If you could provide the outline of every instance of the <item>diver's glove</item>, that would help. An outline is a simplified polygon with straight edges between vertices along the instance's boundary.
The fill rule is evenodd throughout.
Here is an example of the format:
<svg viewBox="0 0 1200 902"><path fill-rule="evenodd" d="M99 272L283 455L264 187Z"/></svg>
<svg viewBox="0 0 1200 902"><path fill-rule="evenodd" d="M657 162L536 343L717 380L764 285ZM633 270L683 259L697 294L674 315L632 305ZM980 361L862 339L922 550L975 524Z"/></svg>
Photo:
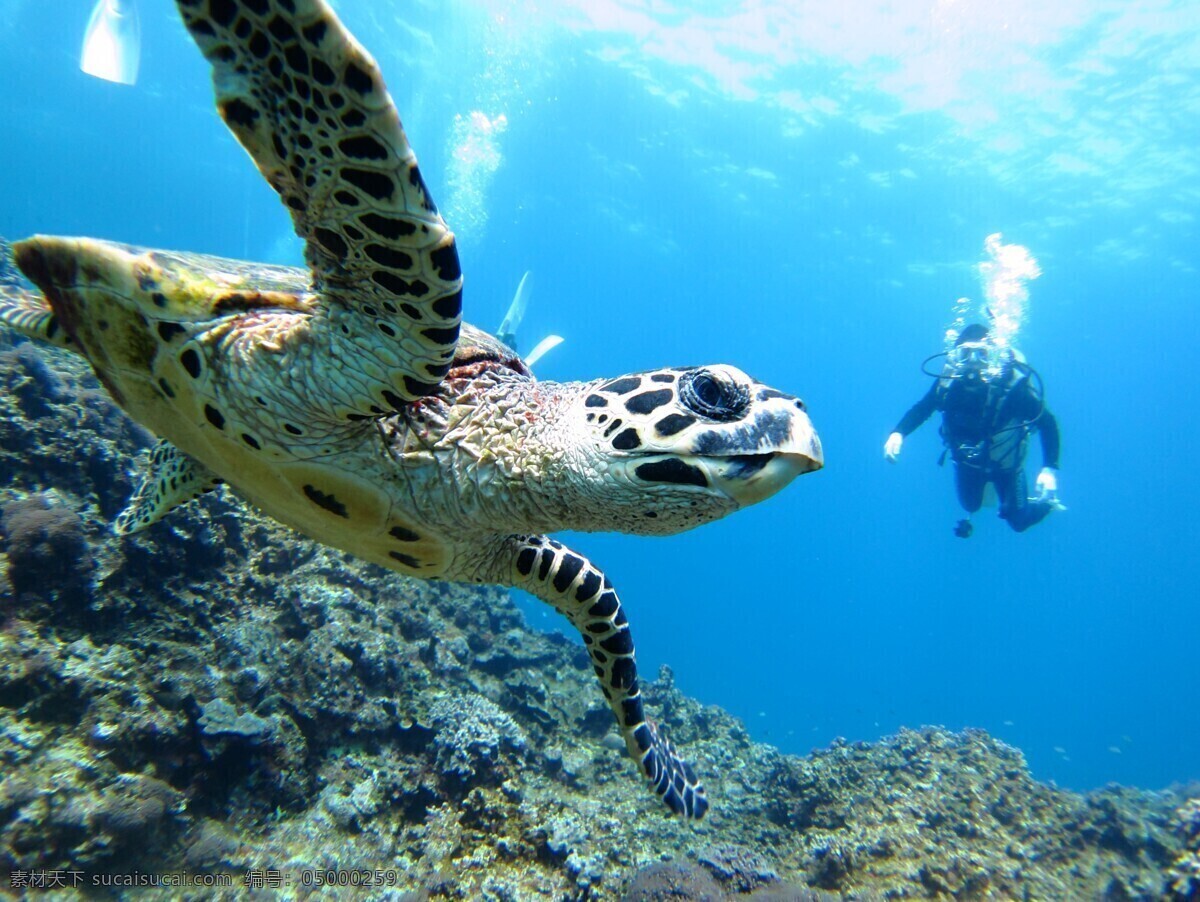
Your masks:
<svg viewBox="0 0 1200 902"><path fill-rule="evenodd" d="M1047 503L1057 510L1066 510L1066 506L1057 498L1057 474L1054 468L1044 466L1036 478L1036 494L1032 500L1036 502L1042 502Z"/></svg>
<svg viewBox="0 0 1200 902"><path fill-rule="evenodd" d="M895 463L901 451L903 442L903 435L898 432L893 432L888 437L885 443L884 450L885 457L890 463Z"/></svg>

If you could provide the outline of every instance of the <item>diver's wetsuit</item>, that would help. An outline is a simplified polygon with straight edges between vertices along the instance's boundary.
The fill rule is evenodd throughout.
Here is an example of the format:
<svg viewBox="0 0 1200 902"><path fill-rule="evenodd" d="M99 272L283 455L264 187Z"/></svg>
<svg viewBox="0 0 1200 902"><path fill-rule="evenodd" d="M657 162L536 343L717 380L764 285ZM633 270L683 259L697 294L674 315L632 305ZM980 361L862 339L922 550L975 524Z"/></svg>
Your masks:
<svg viewBox="0 0 1200 902"><path fill-rule="evenodd" d="M995 486L1000 506L999 515L1018 533L1040 522L1054 507L1049 501L1029 501L1023 464L1028 432L1036 430L1040 435L1044 467L1058 468L1060 439L1057 421L1031 383L1028 368L1018 364L1005 378L989 383L977 377L937 379L926 394L902 418L894 430L907 438L937 410L943 411L942 438L954 462L958 500L969 514L979 510L988 481Z"/></svg>

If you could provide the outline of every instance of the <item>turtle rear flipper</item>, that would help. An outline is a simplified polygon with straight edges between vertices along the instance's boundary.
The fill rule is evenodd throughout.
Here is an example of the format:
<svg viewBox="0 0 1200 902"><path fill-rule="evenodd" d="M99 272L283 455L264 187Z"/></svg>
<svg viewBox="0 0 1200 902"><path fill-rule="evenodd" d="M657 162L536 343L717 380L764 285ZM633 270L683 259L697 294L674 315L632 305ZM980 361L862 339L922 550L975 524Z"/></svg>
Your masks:
<svg viewBox="0 0 1200 902"><path fill-rule="evenodd" d="M160 440L151 451L149 465L138 488L126 508L113 522L113 532L118 535L126 535L141 531L164 517L177 507L187 503L216 488L223 481L202 464L165 440Z"/></svg>
<svg viewBox="0 0 1200 902"><path fill-rule="evenodd" d="M15 263L11 244L0 236L0 324L13 329L26 337L63 347L69 347L71 342L47 301L24 278Z"/></svg>
<svg viewBox="0 0 1200 902"><path fill-rule="evenodd" d="M62 347L71 347L72 343L45 299L34 291L2 285L0 289L0 325L7 326L27 337Z"/></svg>
<svg viewBox="0 0 1200 902"><path fill-rule="evenodd" d="M462 280L454 240L429 195L391 99L373 59L342 26L324 0L261 0L255 3L234 3L229 0L176 0L187 28L214 68L214 83L220 115L289 209L297 234L304 240L321 311L331 332L345 334L360 354L374 355L388 376L387 397L392 407L431 393L451 366L460 326Z"/></svg>

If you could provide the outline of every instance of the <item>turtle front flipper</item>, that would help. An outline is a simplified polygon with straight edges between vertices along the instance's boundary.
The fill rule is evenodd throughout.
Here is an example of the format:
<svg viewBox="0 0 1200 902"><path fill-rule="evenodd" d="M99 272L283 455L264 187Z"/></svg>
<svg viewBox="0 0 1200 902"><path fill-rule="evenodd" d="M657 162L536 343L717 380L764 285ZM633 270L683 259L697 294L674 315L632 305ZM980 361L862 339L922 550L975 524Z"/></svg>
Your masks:
<svg viewBox="0 0 1200 902"><path fill-rule="evenodd" d="M515 536L508 546L513 553L510 572L504 582L526 591L547 602L567 617L581 634L603 692L614 713L628 750L655 793L674 814L699 819L709 809L705 791L690 765L676 753L664 733L644 716L630 629L616 592L607 577L587 559L545 536Z"/></svg>
<svg viewBox="0 0 1200 902"><path fill-rule="evenodd" d="M374 60L345 29L324 0L176 0L186 26L213 67L217 106L224 120L288 208L298 235L305 241L319 307L317 314L349 358L368 356L372 361L358 366L389 383L376 393L391 408L432 392L448 370L455 351L460 324L462 279L454 239L430 198L394 106Z"/></svg>
<svg viewBox="0 0 1200 902"><path fill-rule="evenodd" d="M216 487L224 481L198 461L181 451L166 440L160 440L151 451L148 469L125 510L114 521L113 532L119 536L139 532L161 519L174 509L195 499Z"/></svg>

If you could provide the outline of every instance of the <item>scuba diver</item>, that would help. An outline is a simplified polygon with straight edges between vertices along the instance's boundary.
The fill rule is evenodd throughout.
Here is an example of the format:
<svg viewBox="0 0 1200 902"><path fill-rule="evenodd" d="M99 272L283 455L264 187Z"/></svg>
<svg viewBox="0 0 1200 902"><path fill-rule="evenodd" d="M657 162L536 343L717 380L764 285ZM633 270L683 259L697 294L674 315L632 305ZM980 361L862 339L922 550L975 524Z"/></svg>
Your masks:
<svg viewBox="0 0 1200 902"><path fill-rule="evenodd" d="M957 537L966 538L974 531L969 516L980 509L988 483L994 486L999 503L999 516L1019 533L1040 522L1052 511L1065 509L1056 496L1060 438L1056 419L1045 404L1040 377L1017 351L997 347L988 340L989 328L983 324L972 324L963 329L951 351L925 359L921 371L936 377L927 394L905 414L887 439L883 451L888 462L896 463L904 439L926 421L936 409L943 413L940 435L946 447L939 461L940 465L948 452L954 464L958 501L969 517L959 520L954 531ZM1029 435L1036 430L1041 438L1043 466L1036 480L1037 495L1028 498L1024 465ZM925 366L939 355L947 358L941 373L930 373Z"/></svg>
<svg viewBox="0 0 1200 902"><path fill-rule="evenodd" d="M514 351L518 352L516 333L523 319L530 294L529 282L531 273L527 271L523 274L513 299L502 322L495 333L495 337ZM563 338L554 334L544 337L523 359L526 365L531 368L545 354L563 342Z"/></svg>

